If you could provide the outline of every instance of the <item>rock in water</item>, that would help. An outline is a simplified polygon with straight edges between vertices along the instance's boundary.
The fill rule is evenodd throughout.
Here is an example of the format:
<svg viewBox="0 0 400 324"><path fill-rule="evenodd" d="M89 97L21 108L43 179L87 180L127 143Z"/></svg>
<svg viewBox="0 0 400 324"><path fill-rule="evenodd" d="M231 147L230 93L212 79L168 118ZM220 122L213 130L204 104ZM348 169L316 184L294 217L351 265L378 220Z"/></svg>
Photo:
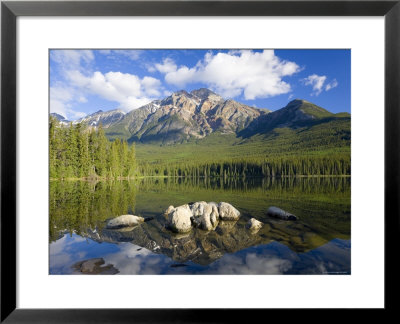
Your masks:
<svg viewBox="0 0 400 324"><path fill-rule="evenodd" d="M230 221L234 220L238 220L240 216L240 212L230 204L225 202L221 202L218 204L218 208L219 216L221 219L222 220L226 220Z"/></svg>
<svg viewBox="0 0 400 324"><path fill-rule="evenodd" d="M164 212L164 216L167 216L175 210L174 206L170 205Z"/></svg>
<svg viewBox="0 0 400 324"><path fill-rule="evenodd" d="M119 228L136 226L137 225L144 222L144 218L139 216L131 215L122 215L108 221L106 227L109 229L115 229Z"/></svg>
<svg viewBox="0 0 400 324"><path fill-rule="evenodd" d="M207 207L207 202L203 201L199 201L201 202L195 202L190 204L190 208L194 217L203 215L204 213L204 209L206 205Z"/></svg>
<svg viewBox="0 0 400 324"><path fill-rule="evenodd" d="M263 223L259 221L254 218L251 218L245 226L253 232L257 232L263 225Z"/></svg>
<svg viewBox="0 0 400 324"><path fill-rule="evenodd" d="M297 218L296 216L277 207L271 206L273 207L268 208L267 213L268 216L285 220L296 220Z"/></svg>
<svg viewBox="0 0 400 324"><path fill-rule="evenodd" d="M207 202L199 202L192 204L191 209L193 213L193 223L195 226L208 231L213 229L217 226L219 217L218 209L216 205L210 204L205 203Z"/></svg>
<svg viewBox="0 0 400 324"><path fill-rule="evenodd" d="M192 227L191 220L192 215L193 215L189 205L185 204L187 205L180 206L174 209L174 211L168 214L168 225L167 223L168 228L177 233L185 233L190 231Z"/></svg>

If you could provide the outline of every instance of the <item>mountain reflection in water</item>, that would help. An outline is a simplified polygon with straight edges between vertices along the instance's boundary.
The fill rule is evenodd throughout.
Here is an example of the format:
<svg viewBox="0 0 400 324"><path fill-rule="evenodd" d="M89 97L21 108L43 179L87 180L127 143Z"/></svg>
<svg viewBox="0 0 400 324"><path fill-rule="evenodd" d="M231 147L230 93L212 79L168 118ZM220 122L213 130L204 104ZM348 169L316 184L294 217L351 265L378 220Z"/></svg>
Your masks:
<svg viewBox="0 0 400 324"><path fill-rule="evenodd" d="M342 273L350 274L350 178L333 178L233 179L166 179L145 179L134 182L125 181L92 183L83 181L55 181L50 183L50 274L81 273L73 265L100 258L104 261L103 267L116 269L115 273L124 274L312 274ZM164 228L166 221L162 212L170 205L178 206L189 201L228 201L242 213L238 222L220 221L216 229L208 232L194 228L190 233L177 235ZM120 230L104 229L105 221L110 218L127 213L153 219L133 228ZM270 218L265 214L269 206L277 206L298 216L298 221L283 221ZM252 216L265 224L256 234L246 229L246 223Z"/></svg>

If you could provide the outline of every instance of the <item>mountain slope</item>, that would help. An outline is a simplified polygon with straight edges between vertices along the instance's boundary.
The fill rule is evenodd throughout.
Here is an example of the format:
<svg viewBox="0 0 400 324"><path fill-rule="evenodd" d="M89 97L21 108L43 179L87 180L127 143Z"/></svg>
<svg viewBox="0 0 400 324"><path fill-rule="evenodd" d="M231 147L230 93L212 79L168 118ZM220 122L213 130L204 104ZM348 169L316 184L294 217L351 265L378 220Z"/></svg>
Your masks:
<svg viewBox="0 0 400 324"><path fill-rule="evenodd" d="M333 114L325 109L305 100L297 99L290 102L284 107L269 114L262 116L251 123L246 129L239 133L239 136L247 138L259 134L267 134L277 128L286 128L286 127L294 129L301 127L310 126L331 121L340 118L346 118L350 120L350 114L343 113Z"/></svg>
<svg viewBox="0 0 400 324"><path fill-rule="evenodd" d="M77 120L73 122L74 124L81 123L88 125L88 126L97 127L98 127L101 123L103 128L107 128L112 125L122 120L126 113L119 109L114 109L116 110L112 110L104 112L100 110L92 114Z"/></svg>
<svg viewBox="0 0 400 324"><path fill-rule="evenodd" d="M55 118L59 121L61 125L67 125L71 122L68 120L63 116L59 114L55 113L50 113L50 117L51 116Z"/></svg>
<svg viewBox="0 0 400 324"><path fill-rule="evenodd" d="M105 133L111 138L123 137L127 139L131 142L168 144L181 143L193 139L203 138L213 133L217 132L223 134L235 134L248 126L252 121L261 116L270 112L266 109L257 109L240 103L233 100L226 100L209 90L204 88L193 91L189 93L183 90L176 92L162 100L154 101L140 108L134 110L125 115L120 121L110 126Z"/></svg>

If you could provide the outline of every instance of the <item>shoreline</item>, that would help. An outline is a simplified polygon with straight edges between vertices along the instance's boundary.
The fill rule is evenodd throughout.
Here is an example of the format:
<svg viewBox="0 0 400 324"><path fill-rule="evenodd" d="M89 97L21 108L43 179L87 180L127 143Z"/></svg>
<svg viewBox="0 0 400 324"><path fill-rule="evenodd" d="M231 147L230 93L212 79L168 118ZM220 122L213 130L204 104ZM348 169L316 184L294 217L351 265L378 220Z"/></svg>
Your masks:
<svg viewBox="0 0 400 324"><path fill-rule="evenodd" d="M49 178L49 181L87 181L91 182L98 181L132 181L145 179L149 178L158 179L180 179L184 178L191 179L224 179L224 177L206 177L202 176L198 177L178 176L140 176L136 177L118 177L114 178L96 177L90 177L74 178L76 177L68 178ZM228 177L225 179L233 179L237 180L246 179L268 179L275 178L273 179L290 178L351 178L351 175L299 175L291 176L286 175L282 176L257 176L235 177Z"/></svg>

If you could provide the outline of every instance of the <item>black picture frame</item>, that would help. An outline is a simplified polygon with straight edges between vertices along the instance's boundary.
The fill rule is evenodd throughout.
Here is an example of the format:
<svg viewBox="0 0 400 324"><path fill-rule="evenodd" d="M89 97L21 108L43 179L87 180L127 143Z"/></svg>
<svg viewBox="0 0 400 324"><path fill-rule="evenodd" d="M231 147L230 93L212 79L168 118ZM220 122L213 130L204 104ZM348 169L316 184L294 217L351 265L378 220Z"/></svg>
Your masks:
<svg viewBox="0 0 400 324"><path fill-rule="evenodd" d="M400 223L399 219L400 203L399 186L400 174L399 170L400 144L399 138L400 116L400 0L387 1L262 1L91 1L2 1L1 6L1 296L1 322L10 323L80 323L99 322L103 323L116 322L120 323L165 322L187 323L196 322L217 322L236 321L240 315L251 316L254 320L259 316L265 316L265 310L223 309L210 310L178 309L16 309L17 296L16 291L16 195L17 191L16 176L17 159L16 154L16 112L16 19L20 16L385 16L385 22L385 212L385 310L394 310L396 306L395 292L399 282L397 272L392 260L399 255L396 240L399 236Z"/></svg>

